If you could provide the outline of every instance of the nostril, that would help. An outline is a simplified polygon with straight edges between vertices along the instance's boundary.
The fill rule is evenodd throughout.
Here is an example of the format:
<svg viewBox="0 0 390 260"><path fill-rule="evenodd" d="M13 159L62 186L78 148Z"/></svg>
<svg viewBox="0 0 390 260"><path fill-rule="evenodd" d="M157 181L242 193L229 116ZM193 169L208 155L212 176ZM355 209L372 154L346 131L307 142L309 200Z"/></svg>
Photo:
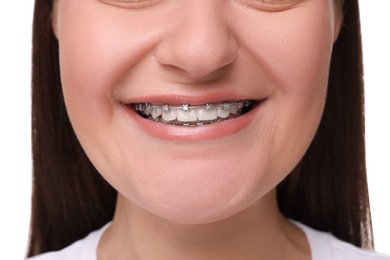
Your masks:
<svg viewBox="0 0 390 260"><path fill-rule="evenodd" d="M165 70L174 74L183 75L187 74L186 73L186 71L179 67L173 65L167 64L161 64L161 66L163 66Z"/></svg>
<svg viewBox="0 0 390 260"><path fill-rule="evenodd" d="M217 77L221 76L234 61L235 57L234 58L226 56L224 57L217 53L205 54L199 54L191 52L192 53L175 54L176 57L173 57L172 62L163 63L163 62L160 63L165 69L171 73L187 77L188 78L196 80L211 80Z"/></svg>

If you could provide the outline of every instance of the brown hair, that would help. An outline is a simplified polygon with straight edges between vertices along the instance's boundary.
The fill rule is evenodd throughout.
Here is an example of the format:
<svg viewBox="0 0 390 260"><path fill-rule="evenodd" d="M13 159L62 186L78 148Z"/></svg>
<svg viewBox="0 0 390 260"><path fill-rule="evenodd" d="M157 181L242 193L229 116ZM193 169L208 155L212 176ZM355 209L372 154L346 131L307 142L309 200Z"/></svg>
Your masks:
<svg viewBox="0 0 390 260"><path fill-rule="evenodd" d="M373 244L366 177L365 160L364 135L362 61L358 0L346 0L344 6L344 24L334 48L331 64L327 99L324 114L316 136L304 157L295 169L278 187L278 200L281 211L288 217L299 221L317 229L331 232L339 238L361 247L373 248ZM77 140L68 118L62 94L58 58L58 44L51 27L52 0L36 0L35 5L33 29L32 115L33 183L31 234L28 256L60 249L85 236L90 232L100 227L112 219L116 200L116 192L100 175L88 159Z"/></svg>

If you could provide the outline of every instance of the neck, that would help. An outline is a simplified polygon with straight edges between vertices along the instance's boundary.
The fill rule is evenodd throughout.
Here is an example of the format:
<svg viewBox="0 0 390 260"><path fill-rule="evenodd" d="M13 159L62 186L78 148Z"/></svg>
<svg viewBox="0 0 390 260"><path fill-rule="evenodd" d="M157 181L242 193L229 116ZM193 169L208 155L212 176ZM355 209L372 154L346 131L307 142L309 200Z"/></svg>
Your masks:
<svg viewBox="0 0 390 260"><path fill-rule="evenodd" d="M236 215L220 221L206 224L192 225L181 224L162 219L136 206L120 195L118 196L117 209L111 226L106 230L99 244L98 255L99 260L110 259L233 259L309 259L309 248L304 234L298 228L283 217L278 210L275 192L271 192L257 203ZM295 254L296 258L292 258Z"/></svg>

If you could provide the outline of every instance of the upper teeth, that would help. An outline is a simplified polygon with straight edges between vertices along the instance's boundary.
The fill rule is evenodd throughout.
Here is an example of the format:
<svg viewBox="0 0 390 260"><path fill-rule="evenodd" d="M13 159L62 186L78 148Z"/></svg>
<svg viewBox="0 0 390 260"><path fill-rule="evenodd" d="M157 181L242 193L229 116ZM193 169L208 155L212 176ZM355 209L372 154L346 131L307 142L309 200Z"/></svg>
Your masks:
<svg viewBox="0 0 390 260"><path fill-rule="evenodd" d="M209 104L198 106L193 106L188 104L184 104L180 106L174 106L163 104L164 105L159 105L148 103L139 103L135 104L135 108L139 113L156 121L167 122L167 123L176 122L181 123L181 125L189 125L185 123L192 123L198 125L203 125L203 123L211 123L219 117L221 120L238 116L245 106L246 107L251 106L251 101L237 101L227 103Z"/></svg>

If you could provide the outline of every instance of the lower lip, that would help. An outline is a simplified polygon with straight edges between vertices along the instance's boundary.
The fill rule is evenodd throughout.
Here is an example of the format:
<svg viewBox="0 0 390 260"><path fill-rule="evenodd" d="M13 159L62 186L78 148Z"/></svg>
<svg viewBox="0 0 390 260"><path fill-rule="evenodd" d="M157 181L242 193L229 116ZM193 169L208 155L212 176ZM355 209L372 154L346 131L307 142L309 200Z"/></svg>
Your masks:
<svg viewBox="0 0 390 260"><path fill-rule="evenodd" d="M245 114L236 118L213 124L195 127L175 126L151 121L140 116L132 109L125 105L122 105L126 112L131 118L141 129L143 131L156 138L168 141L202 141L215 140L233 135L245 129L253 120L257 111L262 107L264 100L254 108Z"/></svg>

